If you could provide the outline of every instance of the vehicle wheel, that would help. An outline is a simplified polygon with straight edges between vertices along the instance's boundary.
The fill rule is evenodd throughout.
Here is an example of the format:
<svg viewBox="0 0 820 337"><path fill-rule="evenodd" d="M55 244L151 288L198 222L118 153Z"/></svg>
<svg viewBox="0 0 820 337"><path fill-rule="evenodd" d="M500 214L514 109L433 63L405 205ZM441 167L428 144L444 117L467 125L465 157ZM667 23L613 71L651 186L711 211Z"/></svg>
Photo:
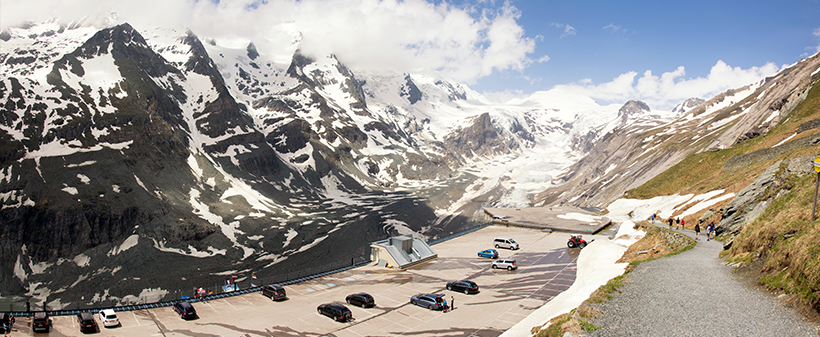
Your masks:
<svg viewBox="0 0 820 337"><path fill-rule="evenodd" d="M428 309L430 310L434 310L434 306L432 305L428 305Z"/></svg>
<svg viewBox="0 0 820 337"><path fill-rule="evenodd" d="M446 288L448 290L452 290L452 287L449 285L447 285Z"/></svg>
<svg viewBox="0 0 820 337"><path fill-rule="evenodd" d="M465 289L464 292L465 294L469 294L469 293L468 289Z"/></svg>
<svg viewBox="0 0 820 337"><path fill-rule="evenodd" d="M322 315L322 314L321 310L317 309L317 313L321 315Z"/></svg>
<svg viewBox="0 0 820 337"><path fill-rule="evenodd" d="M493 264L492 266L491 264L491 268L493 269L496 269L497 267L497 266Z"/></svg>
<svg viewBox="0 0 820 337"><path fill-rule="evenodd" d="M411 300L410 302L412 305L416 305L417 304L415 300Z"/></svg>
<svg viewBox="0 0 820 337"><path fill-rule="evenodd" d="M351 304L351 300L350 299L346 299L346 303Z"/></svg>
<svg viewBox="0 0 820 337"><path fill-rule="evenodd" d="M495 248L499 248L501 247L497 244L496 243Z"/></svg>
<svg viewBox="0 0 820 337"><path fill-rule="evenodd" d="M579 248L584 248L587 244L584 242L583 242L579 244Z"/></svg>
<svg viewBox="0 0 820 337"><path fill-rule="evenodd" d="M575 243L572 241L568 241L567 244L568 248L575 248Z"/></svg>

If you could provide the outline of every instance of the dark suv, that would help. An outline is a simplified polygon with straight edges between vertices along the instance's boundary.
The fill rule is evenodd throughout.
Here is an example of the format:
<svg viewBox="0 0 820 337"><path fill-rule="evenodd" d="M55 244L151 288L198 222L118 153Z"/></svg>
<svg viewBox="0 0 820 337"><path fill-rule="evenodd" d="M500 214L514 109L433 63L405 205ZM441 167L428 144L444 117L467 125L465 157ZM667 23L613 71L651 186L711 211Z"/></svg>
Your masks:
<svg viewBox="0 0 820 337"><path fill-rule="evenodd" d="M321 305L317 307L317 312L320 314L325 315L332 318L337 321L341 322L345 322L353 320L352 314L350 310L345 306L341 304L333 303L327 303Z"/></svg>
<svg viewBox="0 0 820 337"><path fill-rule="evenodd" d="M98 327L95 319L92 313L88 312L84 312L77 314L77 320L80 327L80 332L96 332Z"/></svg>
<svg viewBox="0 0 820 337"><path fill-rule="evenodd" d="M283 300L287 298L285 289L281 285L275 284L263 286L261 291L263 295L272 299L273 300Z"/></svg>
<svg viewBox="0 0 820 337"><path fill-rule="evenodd" d="M46 312L35 312L32 319L32 331L36 332L39 331L49 332L51 327L51 320Z"/></svg>
<svg viewBox="0 0 820 337"><path fill-rule="evenodd" d="M197 318L196 312L193 306L189 302L185 301L180 301L182 302L177 302L173 305L173 309L180 315L180 317L187 320Z"/></svg>
<svg viewBox="0 0 820 337"><path fill-rule="evenodd" d="M467 280L462 280L458 281L451 281L446 284L446 288L451 291L462 292L466 294L473 294L479 292L479 287L475 282Z"/></svg>
<svg viewBox="0 0 820 337"><path fill-rule="evenodd" d="M356 305L363 308L370 308L375 307L375 303L374 298L370 294L364 293L357 293L355 294L351 294L346 297L346 302L353 305Z"/></svg>

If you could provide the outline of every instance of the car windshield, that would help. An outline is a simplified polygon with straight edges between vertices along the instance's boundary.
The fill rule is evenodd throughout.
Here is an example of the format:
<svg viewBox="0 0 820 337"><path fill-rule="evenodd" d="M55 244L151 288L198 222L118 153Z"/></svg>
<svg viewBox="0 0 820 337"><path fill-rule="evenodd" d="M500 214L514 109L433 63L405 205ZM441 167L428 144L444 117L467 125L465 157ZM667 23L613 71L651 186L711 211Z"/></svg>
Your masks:
<svg viewBox="0 0 820 337"><path fill-rule="evenodd" d="M510 243L516 243L516 241L512 239L509 239Z"/></svg>

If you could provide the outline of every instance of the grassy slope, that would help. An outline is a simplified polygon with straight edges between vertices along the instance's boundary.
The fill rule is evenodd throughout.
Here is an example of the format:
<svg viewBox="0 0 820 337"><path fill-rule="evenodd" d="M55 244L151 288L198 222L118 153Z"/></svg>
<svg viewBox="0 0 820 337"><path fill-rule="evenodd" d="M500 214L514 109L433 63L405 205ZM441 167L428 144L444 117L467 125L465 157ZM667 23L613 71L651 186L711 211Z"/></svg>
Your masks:
<svg viewBox="0 0 820 337"><path fill-rule="evenodd" d="M773 290L797 295L802 302L812 307L816 312L820 310L820 232L820 220L810 221L814 187L814 175L779 176L778 190L787 189L791 191L775 199L763 214L750 224L746 224L735 240L731 249L724 254L729 261L746 262L757 261L761 267L760 283ZM750 183L753 179L778 160L816 154L818 149L810 147L796 149L771 160L757 162L749 166L732 171L722 169L727 160L734 156L772 147L790 136L795 134L800 124L820 117L820 86L816 81L806 100L796 107L789 116L767 134L742 143L728 149L691 155L681 162L638 188L627 192L627 196L633 198L650 198L655 196L690 193L701 193L717 189L738 192ZM819 133L818 128L800 133L793 140ZM778 191L768 191L770 197L775 197Z"/></svg>

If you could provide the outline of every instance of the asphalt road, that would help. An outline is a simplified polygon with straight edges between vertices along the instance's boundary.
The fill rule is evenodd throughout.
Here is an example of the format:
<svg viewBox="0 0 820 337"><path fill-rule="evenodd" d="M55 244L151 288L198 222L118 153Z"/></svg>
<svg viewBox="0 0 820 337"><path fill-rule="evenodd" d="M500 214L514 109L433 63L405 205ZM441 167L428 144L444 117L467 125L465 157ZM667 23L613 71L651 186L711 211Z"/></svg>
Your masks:
<svg viewBox="0 0 820 337"><path fill-rule="evenodd" d="M297 284L286 286L288 301L273 302L259 292L193 304L200 318L191 321L182 320L170 307L118 313L122 326L114 328L100 328L97 336L384 336L392 335L435 336L497 336L572 285L576 274L577 249L568 250L565 243L570 234L560 233L551 234L538 230L492 226L432 247L440 255L437 260L403 271L395 271L375 266L367 266ZM349 305L355 319L351 322L340 323L317 313L316 307L322 303L343 302L346 295L357 292L367 292L374 296L377 307L365 309ZM519 267L517 271L495 270L490 268L491 259L477 258L476 252L491 247L494 237L511 237L520 243L522 249L515 251L499 249L500 257L514 257ZM29 319L18 319L13 335L82 336L74 316L53 317L54 328L50 334L31 334ZM451 312L432 311L409 303L410 296L419 293L444 293L449 301L454 300L455 308ZM479 284L481 293L470 295L445 290L446 281L469 279Z"/></svg>

